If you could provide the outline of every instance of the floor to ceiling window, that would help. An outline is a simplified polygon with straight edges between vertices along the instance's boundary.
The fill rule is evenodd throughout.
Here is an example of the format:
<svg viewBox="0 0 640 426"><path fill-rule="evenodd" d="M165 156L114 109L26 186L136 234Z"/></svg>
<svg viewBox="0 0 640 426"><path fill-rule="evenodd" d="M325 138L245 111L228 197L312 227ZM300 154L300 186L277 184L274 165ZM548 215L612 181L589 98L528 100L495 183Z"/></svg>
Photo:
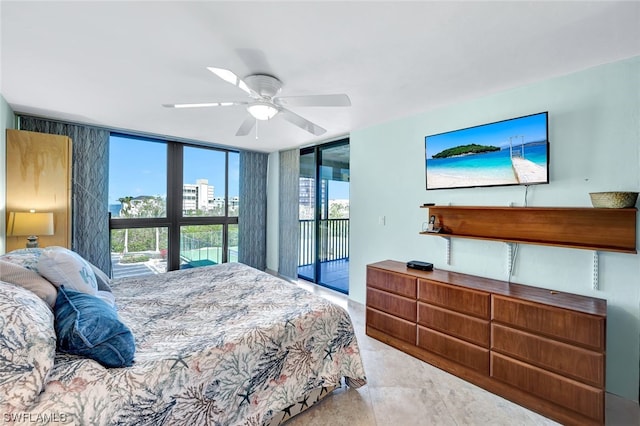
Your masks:
<svg viewBox="0 0 640 426"><path fill-rule="evenodd" d="M301 149L300 156L299 204L300 246L298 275L302 278L332 289L348 294L349 288L348 265L349 259L349 141L347 139L314 147Z"/></svg>
<svg viewBox="0 0 640 426"><path fill-rule="evenodd" d="M238 152L112 133L110 140L109 199L113 277L149 274L234 261L238 259L239 157Z"/></svg>

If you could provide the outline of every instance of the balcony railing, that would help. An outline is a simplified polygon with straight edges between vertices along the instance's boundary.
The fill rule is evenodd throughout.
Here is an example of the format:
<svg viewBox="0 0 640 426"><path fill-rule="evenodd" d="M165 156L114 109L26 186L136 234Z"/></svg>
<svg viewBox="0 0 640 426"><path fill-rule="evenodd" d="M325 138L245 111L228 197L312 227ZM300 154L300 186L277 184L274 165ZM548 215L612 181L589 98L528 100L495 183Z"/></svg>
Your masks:
<svg viewBox="0 0 640 426"><path fill-rule="evenodd" d="M322 262L346 259L349 259L349 219L324 219L320 221L320 252L319 261ZM300 243L299 260L298 265L302 266L314 263L316 256L316 233L314 220L300 220Z"/></svg>

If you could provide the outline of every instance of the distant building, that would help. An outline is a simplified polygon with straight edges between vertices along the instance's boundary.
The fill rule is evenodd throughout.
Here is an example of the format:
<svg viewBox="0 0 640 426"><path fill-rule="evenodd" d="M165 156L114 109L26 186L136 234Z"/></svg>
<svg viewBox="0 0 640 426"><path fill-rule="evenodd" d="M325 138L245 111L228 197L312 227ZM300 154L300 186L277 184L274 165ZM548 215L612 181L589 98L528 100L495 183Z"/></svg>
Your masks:
<svg viewBox="0 0 640 426"><path fill-rule="evenodd" d="M225 204L225 197L215 197L213 203L215 208L219 211L223 211Z"/></svg>
<svg viewBox="0 0 640 426"><path fill-rule="evenodd" d="M232 196L229 200L229 208L231 209L238 208L239 204L239 197L237 196L233 197Z"/></svg>
<svg viewBox="0 0 640 426"><path fill-rule="evenodd" d="M214 187L208 184L208 179L197 179L195 184L183 184L183 210L185 213L191 211L208 211L213 210L215 206L214 191Z"/></svg>
<svg viewBox="0 0 640 426"><path fill-rule="evenodd" d="M214 186L208 184L208 179L197 179L195 184L183 184L183 189L182 193L183 205L182 209L184 215L194 215L197 211L202 212L206 215L224 215L225 204L227 201L225 197L214 197ZM127 216L132 217L141 216L144 210L152 209L156 210L160 209L165 215L164 204L166 202L165 198L148 196L138 196L125 203L108 205L112 217L120 217ZM239 197L235 196L228 199L230 214L235 209L237 215L237 210L239 203ZM149 216L147 211L146 217L158 217L157 214Z"/></svg>
<svg viewBox="0 0 640 426"><path fill-rule="evenodd" d="M215 197L213 203L216 210L219 214L224 215L225 203L227 201L225 197ZM231 197L228 201L229 215L232 215L232 211L237 211L239 204L239 196L234 196L236 197Z"/></svg>
<svg viewBox="0 0 640 426"><path fill-rule="evenodd" d="M313 219L316 202L315 196L316 187L314 178L300 177L299 180L299 217L301 220L305 220ZM328 215L328 210L330 202L328 199L328 181L325 179L321 179L320 184L320 197L321 209L326 212L325 217Z"/></svg>

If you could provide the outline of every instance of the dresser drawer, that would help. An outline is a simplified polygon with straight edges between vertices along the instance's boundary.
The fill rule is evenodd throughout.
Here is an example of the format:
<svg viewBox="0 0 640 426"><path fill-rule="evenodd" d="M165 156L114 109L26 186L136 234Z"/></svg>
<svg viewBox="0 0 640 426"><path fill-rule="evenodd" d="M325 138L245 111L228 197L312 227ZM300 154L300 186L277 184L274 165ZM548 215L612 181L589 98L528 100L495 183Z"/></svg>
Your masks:
<svg viewBox="0 0 640 426"><path fill-rule="evenodd" d="M416 303L415 299L411 299L383 291L372 288L367 288L367 306L373 308L377 309L413 322L416 322Z"/></svg>
<svg viewBox="0 0 640 426"><path fill-rule="evenodd" d="M481 346L488 348L490 343L490 329L488 320L484 320L431 305L422 302L418 302L418 323L427 327L438 330Z"/></svg>
<svg viewBox="0 0 640 426"><path fill-rule="evenodd" d="M507 324L525 330L542 334L551 337L577 344L600 351L605 351L605 317L596 316L526 301L512 299L502 296L492 295L492 320Z"/></svg>
<svg viewBox="0 0 640 426"><path fill-rule="evenodd" d="M394 337L415 345L416 341L416 327L415 323L410 322L371 308L367 307L366 312L366 322L367 326L371 327L383 332L392 337Z"/></svg>
<svg viewBox="0 0 640 426"><path fill-rule="evenodd" d="M418 279L418 298L419 300L485 319L489 319L490 293L449 285L428 280Z"/></svg>
<svg viewBox="0 0 640 426"><path fill-rule="evenodd" d="M414 277L393 272L376 269L377 268L367 267L367 287L372 287L415 299L416 297L416 283L417 279Z"/></svg>
<svg viewBox="0 0 640 426"><path fill-rule="evenodd" d="M604 424L604 391L541 369L531 365L496 353L491 351L491 377L502 381L527 392L593 419Z"/></svg>
<svg viewBox="0 0 640 426"><path fill-rule="evenodd" d="M491 349L538 366L600 388L604 388L604 354L559 342L554 340L542 337L496 324L492 324L492 344Z"/></svg>
<svg viewBox="0 0 640 426"><path fill-rule="evenodd" d="M418 329L417 346L440 355L445 358L466 366L486 375L489 373L489 350L439 332L419 325Z"/></svg>

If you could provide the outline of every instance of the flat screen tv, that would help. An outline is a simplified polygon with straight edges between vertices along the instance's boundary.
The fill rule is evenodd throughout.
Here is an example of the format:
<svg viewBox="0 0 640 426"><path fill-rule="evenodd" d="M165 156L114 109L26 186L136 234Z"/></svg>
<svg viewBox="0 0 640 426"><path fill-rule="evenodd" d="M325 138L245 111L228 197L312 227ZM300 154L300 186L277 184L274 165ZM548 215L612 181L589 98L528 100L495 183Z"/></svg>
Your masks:
<svg viewBox="0 0 640 426"><path fill-rule="evenodd" d="M426 169L426 190L511 185L524 185L543 184L549 181L548 112L542 112L530 115L438 134L425 137Z"/></svg>

